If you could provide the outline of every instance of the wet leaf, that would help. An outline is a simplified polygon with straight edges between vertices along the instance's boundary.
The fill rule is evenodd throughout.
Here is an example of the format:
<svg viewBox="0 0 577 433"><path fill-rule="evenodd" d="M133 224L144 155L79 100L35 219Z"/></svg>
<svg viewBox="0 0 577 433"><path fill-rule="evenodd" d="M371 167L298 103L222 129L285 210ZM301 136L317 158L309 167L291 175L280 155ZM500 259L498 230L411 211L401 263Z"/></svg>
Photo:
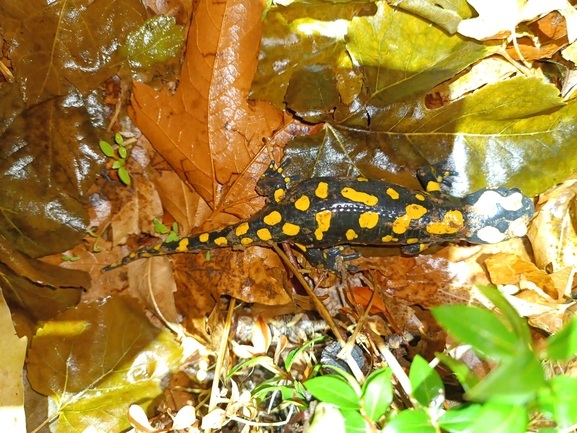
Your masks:
<svg viewBox="0 0 577 433"><path fill-rule="evenodd" d="M18 17L22 20L17 24L11 21L14 38L14 48L12 55L15 73L28 106L44 101L54 96L66 95L70 90L71 84L85 94L116 73L122 61L115 51L129 32L142 24L146 13L139 0L97 0L93 2L86 0L75 2L52 2L48 4L42 0L34 0L26 3L32 6L31 10L7 7L0 12L6 14L6 18Z"/></svg>
<svg viewBox="0 0 577 433"><path fill-rule="evenodd" d="M132 119L183 180L187 180L212 210L213 217L220 213L226 216L225 223L232 223L251 214L264 204L264 199L254 192L256 180L269 164L270 158L261 139L270 137L282 122L281 114L267 103L247 103L246 97L257 62L258 47L260 38L262 3L255 0L248 2L232 0L218 3L201 1L194 16L187 43L186 56L179 87L172 97L135 82L132 100ZM272 142L273 154L279 155L277 146Z"/></svg>
<svg viewBox="0 0 577 433"><path fill-rule="evenodd" d="M0 138L0 186L3 192L0 198L0 232L13 247L29 256L34 257L62 252L81 242L88 222L86 209L83 204L85 192L95 182L95 177L104 161L104 157L99 148L95 130L91 125L84 103L78 94L73 93L68 96L51 100L27 109L17 116Z"/></svg>
<svg viewBox="0 0 577 433"><path fill-rule="evenodd" d="M53 399L58 420L58 432L75 430L80 431L91 425L103 431L119 431L129 427L126 413L131 403L137 403L146 409L161 392L161 380L176 368L182 351L167 331L161 331L151 325L144 313L132 300L121 298L109 298L101 301L81 305L62 314L39 330L33 339L28 360L28 377L35 390Z"/></svg>
<svg viewBox="0 0 577 433"><path fill-rule="evenodd" d="M174 17L170 17L158 15L148 20L139 28L130 33L127 37L126 44L119 48L119 53L127 58L131 68L136 69L146 69L157 63L164 61L176 55L183 43L184 34L184 30L183 26L177 25Z"/></svg>

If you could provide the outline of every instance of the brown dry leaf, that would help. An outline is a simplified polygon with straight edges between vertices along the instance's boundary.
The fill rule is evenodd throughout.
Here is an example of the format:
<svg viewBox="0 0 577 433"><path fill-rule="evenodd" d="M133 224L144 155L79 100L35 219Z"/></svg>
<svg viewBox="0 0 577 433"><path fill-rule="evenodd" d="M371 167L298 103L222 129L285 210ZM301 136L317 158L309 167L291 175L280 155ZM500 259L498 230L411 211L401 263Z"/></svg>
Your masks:
<svg viewBox="0 0 577 433"><path fill-rule="evenodd" d="M231 223L249 215L262 206L265 200L254 192L255 180L267 167L270 157L263 149L263 139L269 138L282 123L282 114L266 102L249 103L246 99L257 63L261 32L261 15L264 5L257 0L246 1L232 0L217 3L204 0L199 3L189 34L185 62L179 87L173 96L157 92L143 84L135 83L132 101L132 119L180 176L188 181L212 209L213 216L219 213L227 214Z"/></svg>
<svg viewBox="0 0 577 433"><path fill-rule="evenodd" d="M539 268L549 270L554 272L577 264L577 233L575 227L575 207L577 191L577 179L569 179L568 180L540 195L536 214L527 234L534 249L535 262Z"/></svg>
<svg viewBox="0 0 577 433"><path fill-rule="evenodd" d="M283 285L287 280L287 275L278 256L270 248L251 247L243 251L233 251L229 249L215 249L210 251L209 261L205 253L173 255L177 271L175 276L179 289L175 295L178 310L190 319L202 317L214 307L215 301L222 295L227 295L246 302L270 305L286 304L292 301Z"/></svg>
<svg viewBox="0 0 577 433"><path fill-rule="evenodd" d="M449 246L433 254L424 254L414 257L391 256L387 257L357 259L353 263L363 269L373 269L377 271L376 280L386 294L405 300L412 304L418 304L425 308L437 305L479 303L478 294L474 284L491 284L482 263L486 257L499 252L515 252L528 261L529 257L521 239L513 239L499 244L471 246L467 247Z"/></svg>
<svg viewBox="0 0 577 433"><path fill-rule="evenodd" d="M272 340L272 333L266 321L260 315L252 325L251 334L251 339L252 345L244 345L236 344L233 340L233 351L238 357L246 359L261 355L265 355L270 347Z"/></svg>
<svg viewBox="0 0 577 433"><path fill-rule="evenodd" d="M528 25L528 28L535 38L525 37L520 37L517 41L519 50L524 60L530 60L548 59L555 53L564 47L568 45L567 29L565 20L562 15L555 11L553 11L540 19ZM516 60L520 60L518 53L513 44L509 44L506 50L509 55ZM534 38L538 39L536 44Z"/></svg>
<svg viewBox="0 0 577 433"><path fill-rule="evenodd" d="M495 285L514 285L518 286L522 289L530 289L542 291L552 300L557 301L561 300L563 296L563 291L557 290L551 276L539 269L531 262L523 260L515 254L499 253L490 257L485 260L485 264L489 272L491 280Z"/></svg>

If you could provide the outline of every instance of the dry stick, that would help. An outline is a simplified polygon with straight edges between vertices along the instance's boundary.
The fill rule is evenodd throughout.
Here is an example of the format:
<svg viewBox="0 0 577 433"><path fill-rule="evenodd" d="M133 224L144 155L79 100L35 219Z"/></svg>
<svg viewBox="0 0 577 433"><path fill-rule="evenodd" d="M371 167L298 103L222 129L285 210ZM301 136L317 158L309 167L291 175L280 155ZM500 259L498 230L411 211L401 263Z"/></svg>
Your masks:
<svg viewBox="0 0 577 433"><path fill-rule="evenodd" d="M342 348L344 346L345 342L340 333L332 317L322 302L318 298L314 292L298 270L294 266L283 251L279 248L277 244L272 244L275 251L286 263L312 300L317 310L321 316L326 322Z"/></svg>
<svg viewBox="0 0 577 433"><path fill-rule="evenodd" d="M285 262L299 281L309 296L311 298L316 309L328 325L341 347L342 349L347 344L341 335L332 317L322 302L318 298L302 275L290 261L286 255L278 246L279 245L273 243L272 245L275 251ZM356 362L351 355L351 349L348 349L345 353L341 349L342 355L340 358L347 362L356 379L360 381L364 376Z"/></svg>
<svg viewBox="0 0 577 433"><path fill-rule="evenodd" d="M217 400L220 394L219 391L219 383L225 355L228 344L228 338L230 331L236 301L235 298L231 298L227 315L223 330L222 337L220 344L218 356L216 363L214 377L211 390L211 394L209 404L208 413L215 409L217 404ZM207 429L205 432L210 433L212 429Z"/></svg>

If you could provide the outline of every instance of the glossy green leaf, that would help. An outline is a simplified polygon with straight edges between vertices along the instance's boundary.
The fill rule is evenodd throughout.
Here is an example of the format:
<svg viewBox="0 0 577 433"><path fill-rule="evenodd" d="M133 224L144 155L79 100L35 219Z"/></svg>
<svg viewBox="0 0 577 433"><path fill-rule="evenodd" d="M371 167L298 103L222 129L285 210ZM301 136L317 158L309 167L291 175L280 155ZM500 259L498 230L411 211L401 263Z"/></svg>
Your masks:
<svg viewBox="0 0 577 433"><path fill-rule="evenodd" d="M526 433L529 419L527 408L521 405L513 405L491 402L484 404L474 425L467 430L468 433L485 433L489 432L494 433Z"/></svg>
<svg viewBox="0 0 577 433"><path fill-rule="evenodd" d="M127 149L123 146L119 146L118 151L119 157L123 159L126 159L128 155L128 153Z"/></svg>
<svg viewBox="0 0 577 433"><path fill-rule="evenodd" d="M128 172L124 166L123 166L119 168L118 169L118 175L120 179L125 185L129 185L131 184L131 180L130 176Z"/></svg>
<svg viewBox="0 0 577 433"><path fill-rule="evenodd" d="M547 340L547 345L542 356L551 360L566 361L574 357L577 353L577 317L574 316L557 334L550 336Z"/></svg>
<svg viewBox="0 0 577 433"><path fill-rule="evenodd" d="M363 402L364 413L373 421L375 422L385 414L389 407L393 399L393 390L391 380L391 376L392 372L389 368L377 370L371 373L366 379L362 387L362 394L361 398Z"/></svg>
<svg viewBox="0 0 577 433"><path fill-rule="evenodd" d="M563 429L567 429L577 423L577 413L575 409L577 406L577 378L559 375L552 378L549 382L547 388L542 389L538 398L539 408L546 414L552 417L559 427Z"/></svg>
<svg viewBox="0 0 577 433"><path fill-rule="evenodd" d="M180 238L178 234L176 232L172 231L171 231L165 240L165 242L174 242L179 240Z"/></svg>
<svg viewBox="0 0 577 433"><path fill-rule="evenodd" d="M333 404L342 409L349 409L356 410L360 408L360 397L347 381L336 375L326 375L307 380L303 385L314 397L320 401Z"/></svg>
<svg viewBox="0 0 577 433"><path fill-rule="evenodd" d="M115 161L114 162L111 167L113 168L111 169L119 169L125 165L125 160L121 159Z"/></svg>
<svg viewBox="0 0 577 433"><path fill-rule="evenodd" d="M64 2L48 2L41 0L29 0L15 8L0 8L0 23L18 16L20 20L12 36L14 39L12 57L15 75L29 107L56 96L65 95L74 87L86 94L108 78L116 74L121 64L120 59L116 54L116 46L123 43L127 34L141 25L146 17L146 11L140 0L107 0ZM14 9L20 9L18 14Z"/></svg>
<svg viewBox="0 0 577 433"><path fill-rule="evenodd" d="M156 218L153 219L154 230L155 232L160 234L164 234L168 233L168 230L165 224L164 224L159 220Z"/></svg>
<svg viewBox="0 0 577 433"><path fill-rule="evenodd" d="M467 432L479 419L482 409L482 405L478 404L471 404L467 405L464 405L453 407L448 410L438 419L438 423L441 428L446 431L452 433Z"/></svg>
<svg viewBox="0 0 577 433"><path fill-rule="evenodd" d="M0 234L16 249L31 257L36 257L61 252L71 248L81 242L88 224L88 214L84 204L86 192L92 186L105 160L98 146L97 132L90 124L90 118L81 95L74 93L65 97L53 99L25 110L18 115L0 137L0 187L2 191L0 198Z"/></svg>
<svg viewBox="0 0 577 433"><path fill-rule="evenodd" d="M177 25L174 17L170 17L158 15L146 21L143 26L128 35L125 45L119 49L120 54L128 59L131 68L136 69L145 69L150 67L157 63L162 62L176 55L183 43L184 37L184 30L183 26Z"/></svg>
<svg viewBox="0 0 577 433"><path fill-rule="evenodd" d="M430 366L426 360L419 355L416 355L411 365L409 377L413 391L413 395L418 402L424 407L431 407L438 408L444 401L444 385L438 373Z"/></svg>
<svg viewBox="0 0 577 433"><path fill-rule="evenodd" d="M107 157L112 158L116 156L113 147L108 142L101 140L99 142L99 146L102 151Z"/></svg>
<svg viewBox="0 0 577 433"><path fill-rule="evenodd" d="M496 360L512 359L523 352L528 350L518 336L505 326L499 315L486 309L474 306L456 305L434 307L430 310L439 324L456 339L463 343L469 344L478 352L484 356Z"/></svg>
<svg viewBox="0 0 577 433"><path fill-rule="evenodd" d="M340 411L343 415L346 433L365 433L369 430L368 425L365 419L358 411L343 409L341 407Z"/></svg>
<svg viewBox="0 0 577 433"><path fill-rule="evenodd" d="M477 384L479 383L479 379L466 363L462 361L454 359L449 356L442 353L435 353L435 356L442 362L450 368L457 378L463 387L464 390L467 391Z"/></svg>
<svg viewBox="0 0 577 433"><path fill-rule="evenodd" d="M480 402L485 402L492 399L509 404L524 404L533 400L546 384L544 372L540 362L534 353L530 352L526 352L518 355L518 356L502 362L474 387L465 393L465 398L471 401Z"/></svg>
<svg viewBox="0 0 577 433"><path fill-rule="evenodd" d="M34 390L52 398L58 422L57 432L84 431L89 425L103 431L121 431L129 427L126 413L130 404L139 404L146 410L162 392L161 382L178 367L182 351L169 332L159 330L151 324L145 314L134 300L117 297L100 301L82 304L69 310L44 325L33 338L28 360L28 378Z"/></svg>
<svg viewBox="0 0 577 433"><path fill-rule="evenodd" d="M531 337L529 327L526 321L494 286L486 286L478 285L478 287L481 291L499 310L508 327L513 330L526 345L528 348L531 347Z"/></svg>
<svg viewBox="0 0 577 433"><path fill-rule="evenodd" d="M436 433L436 429L433 425L429 415L425 411L419 410L405 410L389 420L382 431L384 433Z"/></svg>
<svg viewBox="0 0 577 433"><path fill-rule="evenodd" d="M115 143L121 146L123 144L124 140L121 134L120 133L116 133L114 136L114 139Z"/></svg>

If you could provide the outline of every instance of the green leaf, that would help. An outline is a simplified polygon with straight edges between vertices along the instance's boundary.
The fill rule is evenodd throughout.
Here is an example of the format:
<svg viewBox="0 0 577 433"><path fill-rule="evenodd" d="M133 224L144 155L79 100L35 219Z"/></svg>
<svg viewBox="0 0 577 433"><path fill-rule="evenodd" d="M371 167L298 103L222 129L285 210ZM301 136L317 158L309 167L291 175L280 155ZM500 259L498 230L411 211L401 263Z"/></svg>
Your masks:
<svg viewBox="0 0 577 433"><path fill-rule="evenodd" d="M124 141L122 135L120 133L116 133L114 137L114 139L115 143L121 146L123 146L122 145Z"/></svg>
<svg viewBox="0 0 577 433"><path fill-rule="evenodd" d="M118 169L122 168L125 164L126 161L123 159L118 159L111 165L112 169Z"/></svg>
<svg viewBox="0 0 577 433"><path fill-rule="evenodd" d="M494 433L526 433L529 419L527 408L521 405L511 405L494 402L489 402L484 404L477 419L473 426L468 429L466 433L485 433L489 432Z"/></svg>
<svg viewBox="0 0 577 433"><path fill-rule="evenodd" d="M498 308L501 313L503 318L510 329L512 329L527 346L527 347L531 347L531 338L530 331L525 319L519 315L519 314L498 290L494 286L490 286L476 285L486 297Z"/></svg>
<svg viewBox="0 0 577 433"><path fill-rule="evenodd" d="M299 354L315 343L322 341L327 337L324 336L320 336L308 341L303 345L296 349L290 352L287 356L285 360L285 368L287 372L290 372L293 363L298 354Z"/></svg>
<svg viewBox="0 0 577 433"><path fill-rule="evenodd" d="M546 384L545 376L541 364L534 353L530 352L526 352L508 360L502 362L474 387L465 393L465 398L472 401L483 402L490 400L499 401L508 404L524 404L533 400Z"/></svg>
<svg viewBox="0 0 577 433"><path fill-rule="evenodd" d="M474 349L485 357L497 360L513 359L528 350L519 337L506 326L500 316L486 309L474 306L456 305L434 307L430 310L439 324L456 339L463 343L470 344Z"/></svg>
<svg viewBox="0 0 577 433"><path fill-rule="evenodd" d="M165 234L169 231L168 230L165 224L162 223L159 219L155 218L153 220L154 231L159 234Z"/></svg>
<svg viewBox="0 0 577 433"><path fill-rule="evenodd" d="M184 30L183 26L177 25L174 17L170 17L158 15L146 21L142 27L129 34L125 45L119 48L119 53L128 59L131 68L136 69L146 69L157 63L162 62L170 58L175 56L182 45L184 38Z"/></svg>
<svg viewBox="0 0 577 433"><path fill-rule="evenodd" d="M118 169L118 175L120 179L125 185L129 185L131 184L131 180L130 176L128 172L124 166L123 166L119 168Z"/></svg>
<svg viewBox="0 0 577 433"><path fill-rule="evenodd" d="M482 409L482 405L478 404L470 404L453 407L447 411L438 419L438 423L441 428L451 433L466 432L479 420Z"/></svg>
<svg viewBox="0 0 577 433"><path fill-rule="evenodd" d="M366 421L362 415L358 411L343 409L341 407L340 411L343 415L346 433L366 433L369 429Z"/></svg>
<svg viewBox="0 0 577 433"><path fill-rule="evenodd" d="M173 231L171 231L165 240L165 242L171 242L178 241L180 238L178 234Z"/></svg>
<svg viewBox="0 0 577 433"><path fill-rule="evenodd" d="M53 412L58 418L58 432L71 431L83 431L98 419L98 428L104 431L121 431L130 427L126 415L129 405L135 403L140 405L146 410L162 393L161 382L179 366L182 350L168 331L161 331L151 324L143 311L134 300L117 297L110 297L100 301L82 304L65 312L39 329L32 341L28 359L28 378L35 391L51 397L54 404Z"/></svg>
<svg viewBox="0 0 577 433"><path fill-rule="evenodd" d="M303 385L314 397L320 401L333 404L342 409L347 409L358 410L360 407L360 397L347 381L336 375L325 375L327 376L316 377L306 381Z"/></svg>
<svg viewBox="0 0 577 433"><path fill-rule="evenodd" d="M549 382L547 388L542 389L538 399L538 403L541 410L548 416L552 416L553 419L561 429L567 429L577 423L577 413L575 409L577 406L577 378L562 376L554 376Z"/></svg>
<svg viewBox="0 0 577 433"><path fill-rule="evenodd" d="M393 399L393 390L391 380L391 376L392 372L390 368L375 370L367 377L362 387L362 392L361 399L363 403L364 412L371 420L375 422L385 414L389 407Z"/></svg>
<svg viewBox="0 0 577 433"><path fill-rule="evenodd" d="M559 361L566 361L574 357L577 352L577 318L575 315L557 334L550 336L547 340L547 345L542 355L547 359Z"/></svg>
<svg viewBox="0 0 577 433"><path fill-rule="evenodd" d="M63 255L62 258L63 261L67 261L74 262L79 260L81 258L77 256L72 256Z"/></svg>
<svg viewBox="0 0 577 433"><path fill-rule="evenodd" d="M459 360L453 358L442 353L435 353L436 357L443 363L448 366L455 375L463 387L465 391L467 391L479 383L479 379L477 375L472 371L470 369L467 364Z"/></svg>
<svg viewBox="0 0 577 433"><path fill-rule="evenodd" d="M105 155L106 156L112 158L116 157L113 147L108 142L101 140L100 139L99 144L100 148Z"/></svg>
<svg viewBox="0 0 577 433"><path fill-rule="evenodd" d="M118 151L119 157L123 159L126 159L128 154L127 149L123 146L119 146Z"/></svg>
<svg viewBox="0 0 577 433"><path fill-rule="evenodd" d="M444 401L444 385L438 373L428 364L426 360L419 355L416 355L411 365L409 376L415 399L424 407L431 407L438 408Z"/></svg>
<svg viewBox="0 0 577 433"><path fill-rule="evenodd" d="M419 410L404 410L390 420L382 431L384 433L436 433L436 429L433 425L429 415L425 411Z"/></svg>

